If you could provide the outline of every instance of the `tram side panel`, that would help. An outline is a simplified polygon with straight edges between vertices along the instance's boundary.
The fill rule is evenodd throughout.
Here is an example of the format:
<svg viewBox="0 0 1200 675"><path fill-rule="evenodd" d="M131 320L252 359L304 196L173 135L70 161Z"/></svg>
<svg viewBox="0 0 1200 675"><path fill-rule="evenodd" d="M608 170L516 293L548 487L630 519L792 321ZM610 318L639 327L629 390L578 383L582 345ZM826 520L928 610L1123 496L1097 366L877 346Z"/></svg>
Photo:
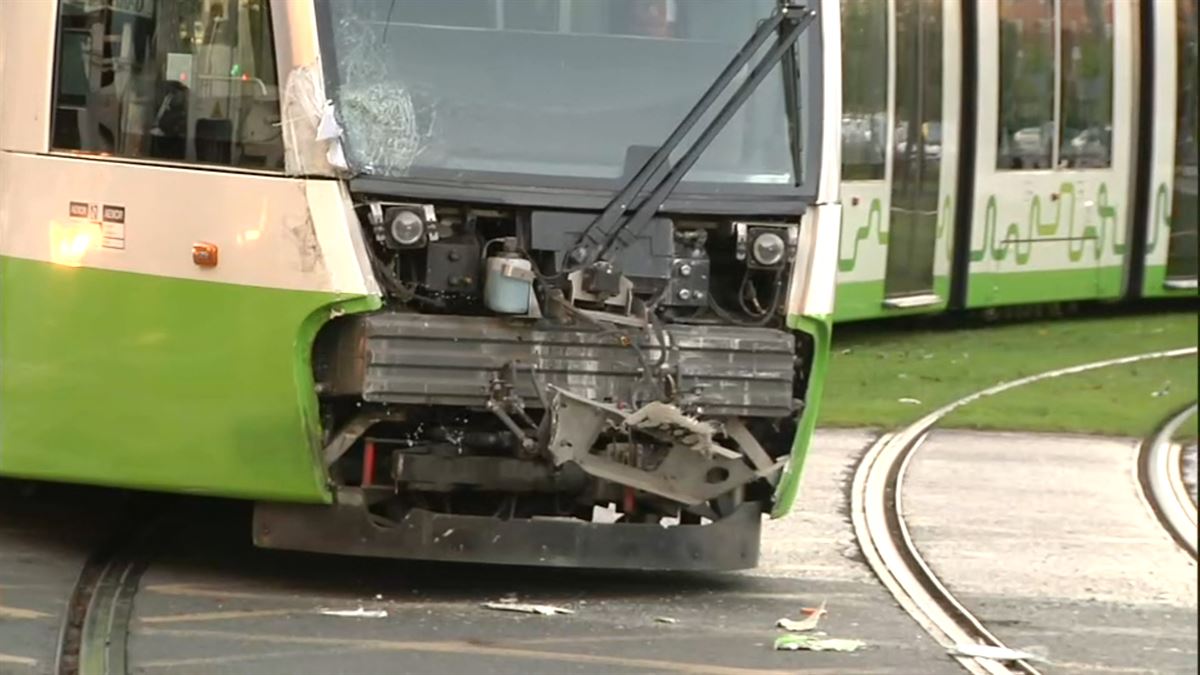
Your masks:
<svg viewBox="0 0 1200 675"><path fill-rule="evenodd" d="M1149 3L1154 63L1152 102L1154 121L1151 127L1151 155L1148 180L1149 196L1142 219L1148 226L1145 253L1145 272L1141 294L1146 297L1193 296L1197 294L1197 177L1198 71L1197 0L1158 0Z"/></svg>
<svg viewBox="0 0 1200 675"><path fill-rule="evenodd" d="M843 321L942 311L948 304L960 133L959 117L961 90L961 8L959 0L890 0L884 5L876 0L842 0L843 40L843 158L841 198L843 213L837 295L836 319Z"/></svg>
<svg viewBox="0 0 1200 675"><path fill-rule="evenodd" d="M0 164L4 179L0 213L0 474L54 480L310 502L330 499L317 455L319 433L310 362L312 335L334 310L373 294L351 240L359 230L338 183L283 176L277 77L273 60L242 51L238 64L244 77L229 77L228 55L184 37L171 44L179 26L212 22L208 9L187 9L163 2L157 8L197 12L196 16L139 15L105 6L43 2L0 2L4 72ZM149 82L104 70L106 61L86 51L105 47L149 61L135 70L159 79ZM159 36L157 51L137 42L152 32ZM236 36L253 29L242 11ZM217 131L205 140L196 130Z"/></svg>

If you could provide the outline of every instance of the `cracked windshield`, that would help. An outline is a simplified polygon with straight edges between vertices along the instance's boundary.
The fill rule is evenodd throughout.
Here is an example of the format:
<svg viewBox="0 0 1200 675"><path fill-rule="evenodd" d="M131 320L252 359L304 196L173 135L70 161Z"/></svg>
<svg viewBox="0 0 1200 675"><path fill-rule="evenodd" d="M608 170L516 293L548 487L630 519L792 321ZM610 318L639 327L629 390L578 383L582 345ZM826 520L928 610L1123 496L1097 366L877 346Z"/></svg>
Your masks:
<svg viewBox="0 0 1200 675"><path fill-rule="evenodd" d="M347 154L354 168L371 175L461 180L464 174L480 172L614 181L637 167L679 122L775 3L769 0L648 2L629 0L538 0L497 3L492 0L421 1L339 0L331 3L333 46L337 82L330 86L346 135ZM793 182L788 149L782 78L774 73L756 91L691 171L687 179L694 182L787 185Z"/></svg>

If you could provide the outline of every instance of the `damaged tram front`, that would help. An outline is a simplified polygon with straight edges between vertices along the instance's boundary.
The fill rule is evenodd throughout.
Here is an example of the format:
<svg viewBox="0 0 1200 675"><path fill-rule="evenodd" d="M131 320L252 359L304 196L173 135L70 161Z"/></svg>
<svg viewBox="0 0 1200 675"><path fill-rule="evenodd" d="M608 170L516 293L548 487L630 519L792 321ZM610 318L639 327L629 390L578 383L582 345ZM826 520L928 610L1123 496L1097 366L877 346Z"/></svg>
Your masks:
<svg viewBox="0 0 1200 675"><path fill-rule="evenodd" d="M789 509L814 421L828 343L837 229L837 12L829 2L670 0L460 0L453 2L318 0L314 11L322 65L306 75L328 103L314 132L324 143L314 160L342 172L381 298L376 308L331 319L317 334L312 359L324 434L323 459L336 490L332 507L259 503L254 530L258 545L368 555L529 564L685 569L735 569L756 565L762 513Z"/></svg>

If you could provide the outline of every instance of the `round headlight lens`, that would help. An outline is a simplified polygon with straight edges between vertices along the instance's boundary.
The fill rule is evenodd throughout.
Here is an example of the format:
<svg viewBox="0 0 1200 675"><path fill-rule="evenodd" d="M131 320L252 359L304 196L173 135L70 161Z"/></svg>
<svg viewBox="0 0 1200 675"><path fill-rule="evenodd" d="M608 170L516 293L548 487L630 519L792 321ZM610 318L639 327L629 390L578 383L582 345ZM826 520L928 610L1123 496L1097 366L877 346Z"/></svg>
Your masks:
<svg viewBox="0 0 1200 675"><path fill-rule="evenodd" d="M420 216L414 212L405 210L398 213L391 222L390 233L395 242L403 246L410 246L419 242L424 234L424 222Z"/></svg>
<svg viewBox="0 0 1200 675"><path fill-rule="evenodd" d="M776 266L783 260L786 250L785 242L782 236L773 232L766 232L757 236L752 243L751 253L755 262L763 266Z"/></svg>

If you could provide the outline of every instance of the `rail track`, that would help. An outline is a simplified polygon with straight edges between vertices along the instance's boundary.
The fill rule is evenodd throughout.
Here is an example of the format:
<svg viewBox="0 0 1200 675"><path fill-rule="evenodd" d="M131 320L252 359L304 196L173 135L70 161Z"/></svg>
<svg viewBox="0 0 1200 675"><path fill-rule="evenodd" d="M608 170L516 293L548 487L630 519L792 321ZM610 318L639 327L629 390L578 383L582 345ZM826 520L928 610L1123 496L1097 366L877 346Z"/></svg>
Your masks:
<svg viewBox="0 0 1200 675"><path fill-rule="evenodd" d="M851 511L853 528L863 554L876 575L897 601L938 643L949 650L964 645L979 645L985 648L1003 649L1007 646L961 603L941 581L922 557L911 536L903 514L904 477L910 461L932 429L953 411L978 400L1035 382L1103 368L1155 359L1174 358L1197 354L1197 347L1152 352L1049 371L999 384L963 397L932 412L906 427L878 439L866 453L855 471L851 487ZM956 655L958 662L971 673L1007 674L1016 672L1035 675L1039 672L1032 662L1021 659L1003 660L973 656Z"/></svg>
<svg viewBox="0 0 1200 675"><path fill-rule="evenodd" d="M83 566L70 595L60 628L54 671L55 675L127 675L127 644L133 612L133 601L142 575L149 565L153 541L159 530L160 520L138 520L135 516L130 525L112 536L92 554Z"/></svg>
<svg viewBox="0 0 1200 675"><path fill-rule="evenodd" d="M1172 441L1173 434L1191 416L1197 414L1196 402L1170 416L1151 437L1143 443L1138 469L1139 479L1146 498L1161 522L1178 544L1193 557L1197 558L1197 507L1189 495L1182 476L1181 445Z"/></svg>

